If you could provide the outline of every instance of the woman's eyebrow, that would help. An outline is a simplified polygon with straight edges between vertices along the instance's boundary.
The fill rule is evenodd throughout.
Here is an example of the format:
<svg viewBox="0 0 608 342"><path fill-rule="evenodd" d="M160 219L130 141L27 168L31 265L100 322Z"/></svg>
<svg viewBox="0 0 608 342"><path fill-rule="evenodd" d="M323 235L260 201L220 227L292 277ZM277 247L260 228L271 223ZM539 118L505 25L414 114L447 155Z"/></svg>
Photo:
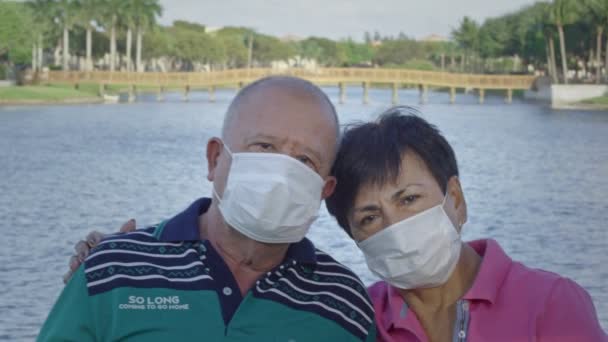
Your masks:
<svg viewBox="0 0 608 342"><path fill-rule="evenodd" d="M365 206L359 207L354 209L354 212L363 212L374 211L378 211L381 209L376 205L367 205Z"/></svg>
<svg viewBox="0 0 608 342"><path fill-rule="evenodd" d="M398 190L391 196L391 200L393 201L397 201L403 194L406 190L411 187L422 186L422 184L418 183L411 183L409 184L408 184L404 187L403 188Z"/></svg>

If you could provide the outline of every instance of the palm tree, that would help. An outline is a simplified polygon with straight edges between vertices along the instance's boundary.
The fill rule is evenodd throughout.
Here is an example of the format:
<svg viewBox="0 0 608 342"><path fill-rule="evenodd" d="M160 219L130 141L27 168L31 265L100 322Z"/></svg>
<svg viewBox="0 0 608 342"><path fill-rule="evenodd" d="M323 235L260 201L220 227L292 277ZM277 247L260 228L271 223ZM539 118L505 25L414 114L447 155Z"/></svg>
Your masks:
<svg viewBox="0 0 608 342"><path fill-rule="evenodd" d="M156 17L162 14L163 9L158 0L130 0L132 1L125 2L121 9L124 16L124 20L127 27L127 55L128 63L131 64L131 35L134 30L136 33L136 69L139 73L143 71L143 66L141 62L142 44L142 39L145 31L156 25Z"/></svg>
<svg viewBox="0 0 608 342"><path fill-rule="evenodd" d="M541 24L546 43L547 67L552 79L552 82L556 84L559 83L558 74L556 63L554 37L555 27L553 24L551 12L552 10L552 4L548 3L543 3L542 12Z"/></svg>
<svg viewBox="0 0 608 342"><path fill-rule="evenodd" d="M62 50L63 54L62 63L62 69L66 72L69 68L69 32L72 28L76 20L76 4L74 0L58 0L54 1L51 1L50 11L58 24L61 25L63 32L63 46Z"/></svg>
<svg viewBox="0 0 608 342"><path fill-rule="evenodd" d="M43 62L43 37L50 29L53 24L51 16L48 15L52 4L49 0L32 0L27 3L33 14L33 30L36 36L33 44L32 67L34 71L41 70Z"/></svg>
<svg viewBox="0 0 608 342"><path fill-rule="evenodd" d="M586 13L589 17L591 22L595 25L596 29L596 83L600 84L601 76L601 67L602 63L601 59L602 49L602 38L605 26L608 22L608 0L585 0L584 4L588 13ZM608 54L606 58L608 59Z"/></svg>
<svg viewBox="0 0 608 342"><path fill-rule="evenodd" d="M92 32L95 28L93 23L97 21L101 3L99 0L78 0L77 4L76 19L77 24L86 29L86 63L85 70L90 71L93 69L92 56Z"/></svg>
<svg viewBox="0 0 608 342"><path fill-rule="evenodd" d="M578 6L576 0L554 0L550 12L550 16L552 21L556 26L558 30L560 42L560 46L564 83L568 84L567 74L568 74L566 55L566 50L564 34L564 26L574 23L578 17Z"/></svg>
<svg viewBox="0 0 608 342"><path fill-rule="evenodd" d="M547 42L547 64L553 83L559 83L558 77L558 73L556 63L555 51L554 42L554 36L553 38L554 33L553 29L548 25L545 25L543 29L546 42Z"/></svg>
<svg viewBox="0 0 608 342"><path fill-rule="evenodd" d="M122 17L121 8L125 0L100 0L99 23L104 29L107 35L109 35L110 41L110 71L115 71L116 67L116 55L117 51L116 47L117 33L118 26Z"/></svg>
<svg viewBox="0 0 608 342"><path fill-rule="evenodd" d="M143 66L141 61L142 47L142 40L144 32L156 24L156 17L162 15L162 7L160 4L159 0L132 0L133 18L133 23L135 24L136 32L136 69L139 73L143 71Z"/></svg>
<svg viewBox="0 0 608 342"><path fill-rule="evenodd" d="M127 67L127 71L133 71L132 53L132 36L133 30L136 26L136 8L134 8L134 1L124 1L121 6L122 19L127 30L126 35L126 49Z"/></svg>

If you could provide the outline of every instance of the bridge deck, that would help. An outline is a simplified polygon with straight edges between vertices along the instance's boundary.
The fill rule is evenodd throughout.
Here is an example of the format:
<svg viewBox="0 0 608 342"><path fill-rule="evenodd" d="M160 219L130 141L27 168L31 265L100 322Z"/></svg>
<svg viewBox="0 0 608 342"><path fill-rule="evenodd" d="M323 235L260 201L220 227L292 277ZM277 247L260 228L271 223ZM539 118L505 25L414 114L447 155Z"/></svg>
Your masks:
<svg viewBox="0 0 608 342"><path fill-rule="evenodd" d="M535 76L464 74L442 72L396 69L358 68L321 68L314 70L296 69L276 70L268 68L257 68L253 69L239 69L205 72L143 72L145 73L97 71L89 72L65 71L49 71L48 82L72 83L126 84L148 86L209 87L235 84L248 83L260 78L271 75L290 75L300 77L318 84L407 84L436 87L484 89L503 89L507 90L524 89L531 89Z"/></svg>

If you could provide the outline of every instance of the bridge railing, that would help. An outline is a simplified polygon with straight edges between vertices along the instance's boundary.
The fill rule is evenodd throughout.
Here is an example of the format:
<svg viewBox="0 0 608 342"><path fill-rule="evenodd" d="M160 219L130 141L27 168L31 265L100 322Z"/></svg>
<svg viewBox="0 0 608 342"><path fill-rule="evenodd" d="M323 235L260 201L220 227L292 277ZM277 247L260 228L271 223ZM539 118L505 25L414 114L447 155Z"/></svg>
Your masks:
<svg viewBox="0 0 608 342"><path fill-rule="evenodd" d="M361 68L320 68L312 70L295 68L282 70L266 68L254 68L250 69L238 69L203 72L147 72L143 73L98 71L85 72L73 71L49 71L48 82L118 84L126 84L156 86L176 86L205 87L244 83L248 83L260 78L271 75L290 75L304 78L316 83L325 84L352 83L391 83L456 88L493 89L530 89L535 79L535 76L517 75L492 75L464 74L443 72L397 69Z"/></svg>

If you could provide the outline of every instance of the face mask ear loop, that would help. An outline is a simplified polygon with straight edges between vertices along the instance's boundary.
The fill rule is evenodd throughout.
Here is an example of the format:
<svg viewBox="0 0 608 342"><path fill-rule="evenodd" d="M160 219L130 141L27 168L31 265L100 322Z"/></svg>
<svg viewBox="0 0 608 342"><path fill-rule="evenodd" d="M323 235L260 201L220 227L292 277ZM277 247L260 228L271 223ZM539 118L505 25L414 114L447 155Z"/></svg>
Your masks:
<svg viewBox="0 0 608 342"><path fill-rule="evenodd" d="M217 199L218 201L221 205L222 200L216 190L214 185L213 184L212 189L213 194Z"/></svg>
<svg viewBox="0 0 608 342"><path fill-rule="evenodd" d="M448 193L447 189L446 188L446 192L443 199L442 203L442 207L445 207L445 205L447 201Z"/></svg>
<svg viewBox="0 0 608 342"><path fill-rule="evenodd" d="M232 152L226 143L222 140L220 138L220 141L222 141L222 145L224 149L228 152L228 154L231 158L232 159L233 152L232 154Z"/></svg>
<svg viewBox="0 0 608 342"><path fill-rule="evenodd" d="M219 140L222 142L223 150L224 148L232 161L233 152L232 154L232 152L226 143L221 139ZM219 195L216 190L215 185L213 182L212 189L213 194L217 199L220 204L222 201L221 197Z"/></svg>

